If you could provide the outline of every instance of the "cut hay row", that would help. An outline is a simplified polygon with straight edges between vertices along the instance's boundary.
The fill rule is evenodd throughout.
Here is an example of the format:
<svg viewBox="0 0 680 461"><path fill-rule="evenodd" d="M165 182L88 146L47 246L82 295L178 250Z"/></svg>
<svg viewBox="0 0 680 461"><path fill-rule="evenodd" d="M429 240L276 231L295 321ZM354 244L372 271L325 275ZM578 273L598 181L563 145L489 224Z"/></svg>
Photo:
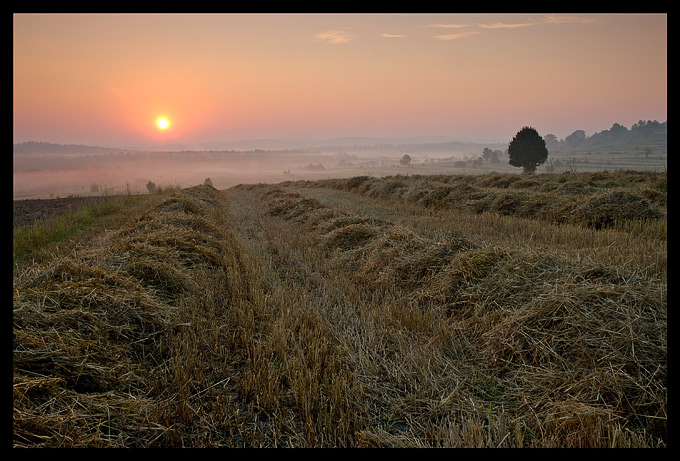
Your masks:
<svg viewBox="0 0 680 461"><path fill-rule="evenodd" d="M499 419L523 428L519 433L539 438L559 446L602 446L616 438L634 446L664 446L667 442L667 296L665 283L587 260L576 261L550 252L527 249L508 249L472 243L463 236L446 235L436 240L424 238L403 227L328 207L313 199L278 188L253 188L272 215L290 222L296 231L314 236L326 245L331 265L353 277L369 291L389 293L398 298L408 299L409 309L446 310L454 331L464 331L470 360L485 369L483 382L470 383L479 389L461 389L460 395L477 393L486 409L500 412ZM367 445L414 445L414 441L397 440L388 434L368 430L362 434ZM378 181L356 180L352 182L368 187ZM395 182L387 188L398 189Z"/></svg>
<svg viewBox="0 0 680 461"><path fill-rule="evenodd" d="M112 231L14 275L13 334L14 447L211 447L216 446L375 447L667 447L667 308L666 280L623 264L577 258L528 246L501 246L470 239L451 226L424 235L423 228L375 210L400 202L365 200L362 213L303 195L311 190L255 184L220 192L206 185L180 191ZM447 184L462 189L479 187L480 177L458 184L456 178L442 177L435 180L417 179L438 200L448 197ZM483 180L525 185L511 190L527 193L542 186L540 178L512 181L501 175ZM388 198L412 179L393 177ZM347 181L360 188L374 180L357 178Z"/></svg>
<svg viewBox="0 0 680 461"><path fill-rule="evenodd" d="M120 230L43 265L31 267L14 278L13 346L14 404L14 447L125 447L174 445L182 421L178 398L187 382L175 375L171 363L177 359L177 341L192 325L187 307L201 299L218 309L226 288L223 268L224 248L229 242L223 230L216 190L206 185L179 191L156 207L127 222Z"/></svg>
<svg viewBox="0 0 680 461"><path fill-rule="evenodd" d="M666 199L667 173L621 171L572 174L543 174L527 179L519 175L505 174L430 176L401 176L377 178L365 176L346 179L289 182L299 187L326 187L355 192L374 198L402 200L428 207L444 207L456 210L468 210L478 213L489 212L541 220L558 224L571 223L597 229L609 228L631 221L665 220L667 213Z"/></svg>

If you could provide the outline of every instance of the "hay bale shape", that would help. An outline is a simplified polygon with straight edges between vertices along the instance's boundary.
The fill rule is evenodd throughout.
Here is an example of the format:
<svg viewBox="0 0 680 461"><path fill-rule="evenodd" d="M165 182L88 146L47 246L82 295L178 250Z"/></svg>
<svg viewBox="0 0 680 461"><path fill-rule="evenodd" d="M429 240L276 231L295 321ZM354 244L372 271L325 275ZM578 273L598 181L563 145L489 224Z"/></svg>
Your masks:
<svg viewBox="0 0 680 461"><path fill-rule="evenodd" d="M608 193L600 194L590 198L580 205L575 209L574 218L577 222L592 228L599 229L610 228L623 221L638 220L647 220L660 218L662 214L650 204L648 200L636 194L626 191L615 191Z"/></svg>
<svg viewBox="0 0 680 461"><path fill-rule="evenodd" d="M343 226L333 230L326 235L326 247L331 250L338 249L345 251L360 246L364 244L376 236L378 232L375 228L365 223L357 223Z"/></svg>
<svg viewBox="0 0 680 461"><path fill-rule="evenodd" d="M217 191L207 185L181 191L151 210L123 224L119 231L109 234L67 255L59 255L42 266L34 266L14 278L13 340L14 444L18 447L123 447L148 446L171 431L172 422L163 420L169 401L163 397L165 361L172 355L170 337L185 324L180 314L185 298L210 295L201 284L220 276L224 236L219 227L221 213Z"/></svg>

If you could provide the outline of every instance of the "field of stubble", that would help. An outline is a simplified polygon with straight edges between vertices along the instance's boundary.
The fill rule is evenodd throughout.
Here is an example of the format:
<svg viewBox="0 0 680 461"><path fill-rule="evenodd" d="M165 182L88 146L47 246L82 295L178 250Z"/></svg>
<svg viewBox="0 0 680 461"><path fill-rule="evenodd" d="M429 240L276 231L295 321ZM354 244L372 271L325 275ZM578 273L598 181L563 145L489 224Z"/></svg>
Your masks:
<svg viewBox="0 0 680 461"><path fill-rule="evenodd" d="M206 186L189 187L155 199L108 230L81 240L75 235L68 251L43 250L43 258L15 263L13 278L13 442L15 447L667 447L667 174L629 171L525 176L508 174L370 177L236 186L222 191Z"/></svg>

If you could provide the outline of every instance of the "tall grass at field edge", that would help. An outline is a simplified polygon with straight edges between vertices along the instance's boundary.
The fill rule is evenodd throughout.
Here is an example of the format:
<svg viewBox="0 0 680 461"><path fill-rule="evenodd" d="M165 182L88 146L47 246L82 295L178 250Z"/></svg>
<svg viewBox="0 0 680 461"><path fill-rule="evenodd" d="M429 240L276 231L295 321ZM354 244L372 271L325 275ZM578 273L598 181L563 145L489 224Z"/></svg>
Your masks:
<svg viewBox="0 0 680 461"><path fill-rule="evenodd" d="M141 200L143 196L125 196L98 203L93 203L78 211L69 211L62 215L47 219L34 221L32 225L21 226L13 231L13 262L19 262L37 250L72 236L89 227L99 218L115 213L123 208Z"/></svg>

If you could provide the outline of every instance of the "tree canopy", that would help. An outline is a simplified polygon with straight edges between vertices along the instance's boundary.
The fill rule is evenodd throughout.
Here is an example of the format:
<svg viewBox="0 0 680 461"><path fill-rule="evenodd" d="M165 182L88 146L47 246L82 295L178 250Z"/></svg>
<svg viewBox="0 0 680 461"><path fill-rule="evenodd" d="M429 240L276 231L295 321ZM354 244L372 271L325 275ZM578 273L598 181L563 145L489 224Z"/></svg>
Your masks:
<svg viewBox="0 0 680 461"><path fill-rule="evenodd" d="M539 165L543 164L547 160L548 152L545 141L534 128L528 126L521 129L515 136L510 143L508 148L509 160L510 165L524 168L524 173L533 173Z"/></svg>
<svg viewBox="0 0 680 461"><path fill-rule="evenodd" d="M610 129L594 133L588 137L584 130L577 130L559 141L553 133L543 136L550 153L563 152L578 150L595 150L602 149L635 150L639 151L648 148L652 150L666 149L667 141L667 122L661 123L655 120L640 120L629 129L618 123L614 123Z"/></svg>

